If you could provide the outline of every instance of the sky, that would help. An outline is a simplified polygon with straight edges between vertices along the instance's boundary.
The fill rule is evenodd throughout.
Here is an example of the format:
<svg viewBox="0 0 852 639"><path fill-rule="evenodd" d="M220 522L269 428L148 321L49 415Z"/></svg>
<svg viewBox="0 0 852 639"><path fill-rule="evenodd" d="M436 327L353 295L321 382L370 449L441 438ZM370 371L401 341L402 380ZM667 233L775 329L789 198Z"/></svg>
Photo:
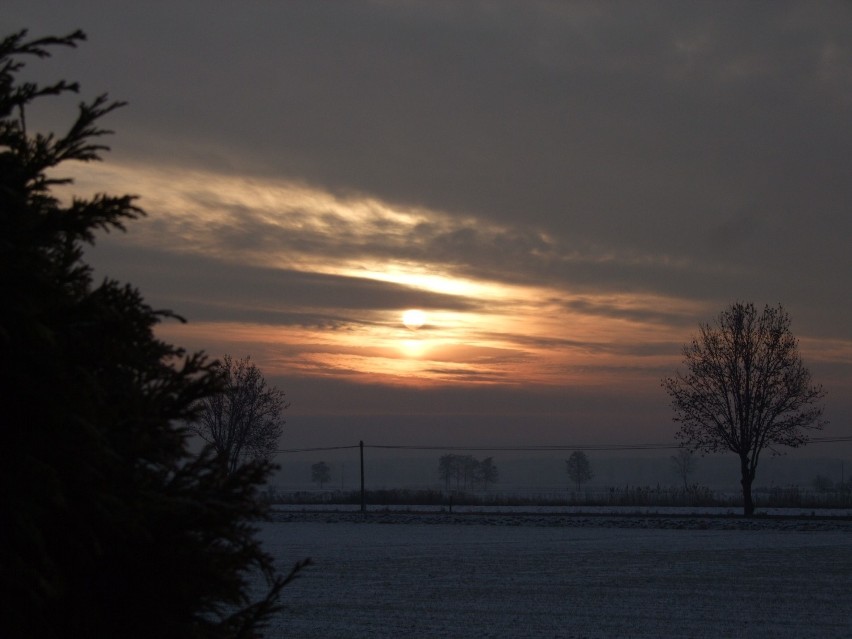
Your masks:
<svg viewBox="0 0 852 639"><path fill-rule="evenodd" d="M0 22L4 35L26 27L34 37L84 29L88 42L27 65L26 78L80 80L81 97L50 100L27 116L31 126L60 131L70 124L77 101L105 92L129 105L107 117L111 150L102 163L61 167L80 195L136 193L148 215L121 233L102 236L87 256L99 273L136 284L153 307L173 309L190 321L160 326L164 339L217 356L249 356L290 401L282 448L371 442L426 445L565 445L672 443L676 429L661 379L678 369L683 345L734 300L785 306L813 380L826 388L824 436L852 435L852 4L845 2L271 2L64 2L6 0ZM402 314L415 308L421 315L406 325ZM813 445L813 454L830 454L830 444Z"/></svg>

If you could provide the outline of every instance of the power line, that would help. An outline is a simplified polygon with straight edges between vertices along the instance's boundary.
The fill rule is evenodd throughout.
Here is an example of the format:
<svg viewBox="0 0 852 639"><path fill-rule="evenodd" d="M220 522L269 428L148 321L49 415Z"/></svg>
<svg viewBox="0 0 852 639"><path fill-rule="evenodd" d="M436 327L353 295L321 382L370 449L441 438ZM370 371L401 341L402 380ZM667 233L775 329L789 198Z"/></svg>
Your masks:
<svg viewBox="0 0 852 639"><path fill-rule="evenodd" d="M680 448L675 444L642 444L628 445L624 444L602 445L554 445L532 446L427 446L405 445L368 445L364 447L381 449L416 450L463 451L507 451L512 452L535 451L555 451L578 450L598 451L609 450L647 450Z"/></svg>
<svg viewBox="0 0 852 639"><path fill-rule="evenodd" d="M339 450L359 448L358 444L353 445L340 446L326 447L316 447L296 449L279 449L275 450L275 453L294 453L309 452L322 451Z"/></svg>
<svg viewBox="0 0 852 639"><path fill-rule="evenodd" d="M649 444L610 444L588 445L550 445L528 446L456 446L420 445L364 444L363 448L394 450L447 451L482 451L505 452L537 452L560 451L616 451L639 450L670 450L682 448L679 444L674 443L662 444ZM289 449L278 449L275 453L296 453L352 449L359 448L358 444L354 445ZM835 436L831 437L813 437L806 443L833 443L852 442L852 436Z"/></svg>
<svg viewBox="0 0 852 639"><path fill-rule="evenodd" d="M845 442L852 441L852 436L837 436L833 437L817 437L811 438L805 443L826 443Z"/></svg>

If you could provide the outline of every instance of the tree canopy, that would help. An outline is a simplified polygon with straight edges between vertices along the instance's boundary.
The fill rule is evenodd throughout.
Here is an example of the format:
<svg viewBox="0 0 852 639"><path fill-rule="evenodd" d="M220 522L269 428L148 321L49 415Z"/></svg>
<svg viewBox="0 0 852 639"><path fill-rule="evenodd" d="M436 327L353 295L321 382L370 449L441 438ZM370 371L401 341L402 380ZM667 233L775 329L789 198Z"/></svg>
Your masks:
<svg viewBox="0 0 852 639"><path fill-rule="evenodd" d="M52 191L69 181L52 172L68 161L97 161L104 150L99 120L123 104L102 95L81 105L65 134L29 132L26 111L35 100L80 90L76 84L63 81L47 86L17 81L25 58L44 58L57 47L75 47L85 38L82 33L28 40L23 30L0 41L0 297L5 307L0 319L0 385L5 395L1 427L5 454L0 493L0 583L8 598L3 621L4 637L116 636L133 637L253 637L275 608L279 590L292 577L277 576L272 559L259 546L252 523L266 514L258 492L272 468L265 460L243 465L233 474L209 451L194 456L187 448L188 431L176 425L196 419L196 402L222 389L212 364L202 353L191 353L154 337L153 329L162 319L180 319L171 312L153 310L134 287L109 279L95 284L82 249L100 232L119 230L143 213L132 196L99 194L63 202ZM269 591L255 602L248 589L255 573L266 575Z"/></svg>
<svg viewBox="0 0 852 639"><path fill-rule="evenodd" d="M797 447L808 442L807 430L823 428L822 386L814 385L798 351L798 343L791 331L790 317L781 305L774 307L766 306L760 314L752 303L735 302L720 314L715 324L701 324L698 336L682 349L685 371L664 379L663 384L671 399L675 422L681 424L676 436L693 449L708 452L729 450L739 455L745 515L751 515L754 510L751 489L761 453L766 447L774 451L776 446Z"/></svg>

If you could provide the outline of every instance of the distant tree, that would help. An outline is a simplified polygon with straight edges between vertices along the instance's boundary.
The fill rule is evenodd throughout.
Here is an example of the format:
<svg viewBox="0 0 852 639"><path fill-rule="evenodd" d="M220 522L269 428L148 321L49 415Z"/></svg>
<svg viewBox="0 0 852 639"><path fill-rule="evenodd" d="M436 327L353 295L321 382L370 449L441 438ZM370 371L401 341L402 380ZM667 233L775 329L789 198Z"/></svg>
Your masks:
<svg viewBox="0 0 852 639"><path fill-rule="evenodd" d="M445 486L449 491L450 485L454 483L456 490L462 490L466 487L468 476L472 477L473 471L472 457L452 454L448 454L441 457L439 461L439 475L445 482Z"/></svg>
<svg viewBox="0 0 852 639"><path fill-rule="evenodd" d="M583 483L592 479L593 475L590 463L586 454L582 451L574 451L566 462L566 470L570 479L577 484L578 491L580 490Z"/></svg>
<svg viewBox="0 0 852 639"><path fill-rule="evenodd" d="M448 454L440 457L439 462L439 478L444 482L445 490L449 490L452 481L456 474L456 455Z"/></svg>
<svg viewBox="0 0 852 639"><path fill-rule="evenodd" d="M662 380L675 414L674 421L681 424L677 434L689 447L707 452L730 450L739 456L745 516L753 515L752 487L761 451L776 446L798 447L808 442L805 429L820 429L823 408L817 403L825 396L821 386L812 385L811 377L798 352L798 344L790 329L790 318L781 306L764 308L759 314L753 304L737 302L722 312L714 325L701 325L698 337L682 349L686 371Z"/></svg>
<svg viewBox="0 0 852 639"><path fill-rule="evenodd" d="M695 470L698 460L695 454L690 450L686 448L680 448L677 454L670 457L671 467L673 472L683 483L684 491L689 491L689 478Z"/></svg>
<svg viewBox="0 0 852 639"><path fill-rule="evenodd" d="M476 480L479 466L479 462L471 455L459 456L458 463L458 471L461 483L461 488L465 490L474 484Z"/></svg>
<svg viewBox="0 0 852 639"><path fill-rule="evenodd" d="M95 285L90 267L83 261L83 245L93 243L96 231L117 230L143 214L132 196L97 195L62 203L51 190L69 182L55 173L66 161L95 161L104 149L98 120L121 105L102 96L83 104L65 135L30 132L26 116L35 99L78 91L78 85L62 81L46 86L16 81L25 57L44 58L56 47L74 47L85 38L83 33L29 40L23 30L0 41L0 329L0 386L3 390L2 429L4 460L0 470L0 592L4 593L2 637L254 637L275 609L278 592L290 577L276 576L273 560L256 541L253 523L266 515L258 493L273 467L264 461L245 464L232 473L208 451L196 456L189 452L188 432L180 425L194 420L198 401L220 391L220 379L201 353L190 354L155 337L154 327L173 313L153 310L135 288L107 279ZM250 582L258 573L268 578L268 592L252 604Z"/></svg>
<svg viewBox="0 0 852 639"><path fill-rule="evenodd" d="M271 460L277 448L284 424L281 414L289 406L282 391L268 386L261 372L248 356L239 360L234 360L227 354L222 363L216 364L216 371L222 378L222 391L200 401L200 420L191 425L191 430L213 446L219 456L226 460L229 471L233 472L247 459L262 459Z"/></svg>
<svg viewBox="0 0 852 639"><path fill-rule="evenodd" d="M312 481L319 484L321 489L323 488L324 484L331 480L331 470L327 462L321 461L313 464L311 467L311 471Z"/></svg>
<svg viewBox="0 0 852 639"><path fill-rule="evenodd" d="M489 486L496 483L499 478L499 473L492 457L488 457L479 462L476 471L476 478L477 484L485 490L487 490Z"/></svg>

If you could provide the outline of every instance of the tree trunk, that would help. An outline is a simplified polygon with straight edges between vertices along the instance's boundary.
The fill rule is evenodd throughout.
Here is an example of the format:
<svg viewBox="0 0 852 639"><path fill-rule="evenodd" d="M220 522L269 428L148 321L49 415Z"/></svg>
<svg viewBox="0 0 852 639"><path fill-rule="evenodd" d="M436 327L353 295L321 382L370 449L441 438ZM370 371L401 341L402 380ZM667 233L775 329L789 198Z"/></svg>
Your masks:
<svg viewBox="0 0 852 639"><path fill-rule="evenodd" d="M746 459L741 459L741 473L742 475L741 482L743 494L743 512L744 516L749 517L753 515L754 511L754 505L751 491L753 479L753 474L750 470L747 457Z"/></svg>

